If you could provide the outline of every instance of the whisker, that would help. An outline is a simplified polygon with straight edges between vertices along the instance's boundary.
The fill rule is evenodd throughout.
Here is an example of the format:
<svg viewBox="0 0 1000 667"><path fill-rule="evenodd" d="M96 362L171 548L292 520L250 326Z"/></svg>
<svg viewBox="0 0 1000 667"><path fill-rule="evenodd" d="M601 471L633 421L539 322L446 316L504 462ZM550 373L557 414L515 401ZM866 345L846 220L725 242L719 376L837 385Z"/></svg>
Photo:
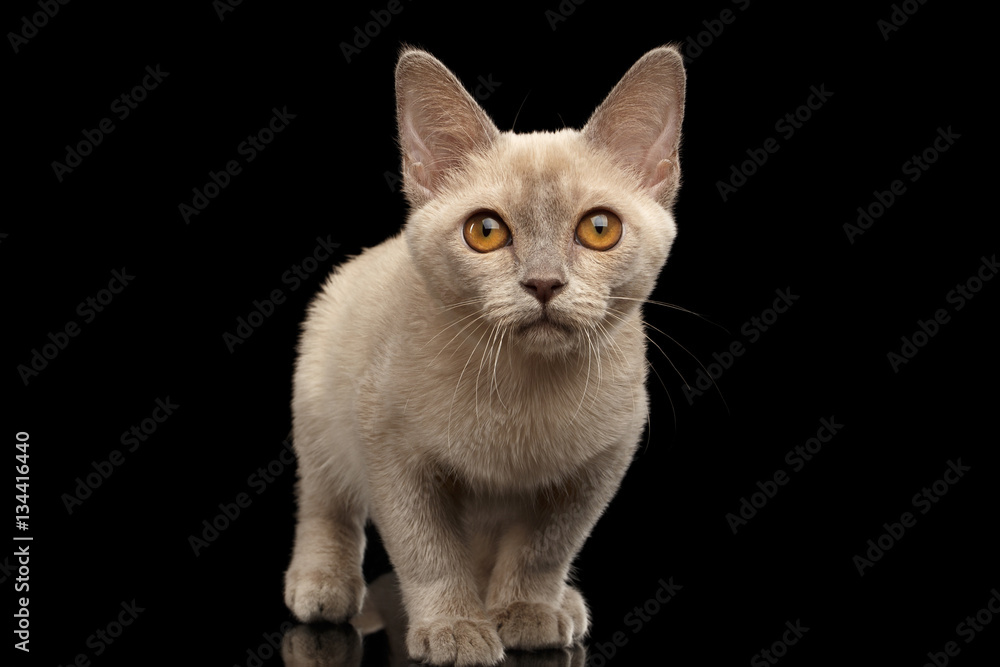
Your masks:
<svg viewBox="0 0 1000 667"><path fill-rule="evenodd" d="M586 397L589 384L589 379L591 371L591 365L592 347L590 338L588 332L584 331L587 336L588 344L588 358L587 373L585 381L585 386L581 396L580 401L574 413L571 418L571 422L575 422L577 414L582 406L583 402Z"/></svg>
<svg viewBox="0 0 1000 667"><path fill-rule="evenodd" d="M507 327L504 328L501 334L494 361L493 372L492 387L496 388L498 400L505 410L509 411L502 399L496 377L496 369L503 343L504 338L507 332Z"/></svg>
<svg viewBox="0 0 1000 667"><path fill-rule="evenodd" d="M631 365L620 346L617 343L611 335L606 326L602 322L598 321L593 324L595 324L595 328L607 344L609 348L613 348L619 359L629 367L631 371ZM612 365L612 371L614 370L614 366Z"/></svg>
<svg viewBox="0 0 1000 667"><path fill-rule="evenodd" d="M594 350L597 363L597 367L598 381L592 402L592 408L600 394L603 375L601 359L601 349L599 345L594 345ZM587 335L590 339L590 334L588 331ZM594 329L595 334L596 336L596 329Z"/></svg>
<svg viewBox="0 0 1000 667"><path fill-rule="evenodd" d="M490 336L487 341L487 344L480 362L480 364L475 383L475 409L478 424L479 418L478 393L480 383L480 379L483 366L491 352L494 339L496 334L499 330L499 324L492 324L490 332L491 330ZM487 397L487 402L489 399L489 394Z"/></svg>
<svg viewBox="0 0 1000 667"><path fill-rule="evenodd" d="M727 403L718 385L702 362L684 346L671 336L660 329L650 324L644 320L641 320L644 325L658 332L670 340L688 354L691 358L695 360L712 382L724 405L728 414L730 411ZM685 381L686 386L691 386L686 380Z"/></svg>
<svg viewBox="0 0 1000 667"><path fill-rule="evenodd" d="M607 346L616 350L619 358L628 368L629 376L632 372L631 364L621 348L611 335L606 326L601 321L596 321L595 326L598 332L609 345ZM632 412L633 418L635 413L635 391L633 382L629 382L630 390L630 397L632 405ZM613 363L611 367L613 373L615 367ZM647 422L649 415L647 406Z"/></svg>
<svg viewBox="0 0 1000 667"><path fill-rule="evenodd" d="M624 313L611 308L609 308L607 312L623 323L631 327L640 333L658 349L668 361L672 367L686 385L688 385L688 383L681 372L677 368L672 361L655 340L654 340L641 329L637 328L624 318ZM640 324L646 325L646 323L640 317Z"/></svg>
<svg viewBox="0 0 1000 667"><path fill-rule="evenodd" d="M511 131L514 131L515 126L520 113L531 91L529 91L525 96L515 115L511 128Z"/></svg>
<svg viewBox="0 0 1000 667"><path fill-rule="evenodd" d="M482 303L487 301L487 297L482 296L480 297L476 297L461 301L445 306L441 306L438 308L439 312L444 312L461 307L478 303Z"/></svg>
<svg viewBox="0 0 1000 667"><path fill-rule="evenodd" d="M484 313L473 313L468 316L464 317L457 321L452 323L445 327L431 338L432 340L448 329L473 316L478 315L475 319L463 326L434 356L425 367L425 370L433 365L434 362L451 344L457 338L469 327L477 324L485 319ZM405 414L411 396L408 396L404 406L403 414ZM419 349L422 350L431 342L430 340ZM452 349L452 357L457 348L457 347Z"/></svg>
<svg viewBox="0 0 1000 667"><path fill-rule="evenodd" d="M641 299L628 297L614 296L607 297L613 299L631 301L647 304L662 306L680 311L689 314L693 315L701 319L707 323L717 327L731 335L731 332L723 326L709 319L703 315L672 303L665 302L648 299Z"/></svg>
<svg viewBox="0 0 1000 667"><path fill-rule="evenodd" d="M632 373L632 366L621 347L615 340L604 323L597 321L596 325L601 331L606 339L618 352L619 357ZM645 368L653 371L667 396L671 407L674 426L676 431L677 419L676 411L671 395L658 371L644 356L642 362ZM647 426L647 439L643 447L648 447L651 439L651 415L648 403L644 403L645 418L644 422ZM632 414L635 415L635 382L628 382L631 388L630 395L632 406ZM642 333L640 329L632 328ZM610 367L614 370L614 364Z"/></svg>
<svg viewBox="0 0 1000 667"><path fill-rule="evenodd" d="M616 313L619 312L609 308L608 313L623 323L642 335L648 340L653 343L680 377L687 385L687 382L669 357L661 347L641 329L635 326ZM645 360L647 367L653 371L668 397L671 408L675 426L677 422L676 413L676 409L671 395L657 369L647 360Z"/></svg>
<svg viewBox="0 0 1000 667"><path fill-rule="evenodd" d="M444 327L427 341L420 349L421 351L436 338L449 329L470 318L476 316L484 317L484 314L480 312L473 312L456 320ZM450 344L455 339L453 338L448 344ZM459 331L459 335L463 329Z"/></svg>
<svg viewBox="0 0 1000 667"><path fill-rule="evenodd" d="M447 434L447 442L449 449L451 448L450 433L451 418L457 393L461 385L461 382L469 363L483 338L489 330L483 332L470 353L469 357L463 368L457 381L449 411Z"/></svg>
<svg viewBox="0 0 1000 667"><path fill-rule="evenodd" d="M647 359L646 363L649 369L651 369L656 375L664 389L668 397L668 401L671 407L672 414L675 432L676 432L677 422L677 416L675 406L670 393L664 385L661 377L655 367ZM651 440L651 434L652 426L648 406L647 407L647 439L645 447L648 447Z"/></svg>

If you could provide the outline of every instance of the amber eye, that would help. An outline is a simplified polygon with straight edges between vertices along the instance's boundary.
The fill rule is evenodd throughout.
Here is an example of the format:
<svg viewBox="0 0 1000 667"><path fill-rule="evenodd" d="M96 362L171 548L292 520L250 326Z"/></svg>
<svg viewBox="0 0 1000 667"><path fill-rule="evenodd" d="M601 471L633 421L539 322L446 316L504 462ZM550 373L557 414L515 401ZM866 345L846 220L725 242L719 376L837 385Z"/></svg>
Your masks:
<svg viewBox="0 0 1000 667"><path fill-rule="evenodd" d="M487 253L505 246L509 243L511 236L509 228L495 212L482 212L471 216L464 226L464 237L469 246L478 252Z"/></svg>
<svg viewBox="0 0 1000 667"><path fill-rule="evenodd" d="M608 250L615 246L621 237L623 228L621 220L614 214L605 210L599 210L588 213L580 220L576 232L576 238L584 246L591 249L601 251Z"/></svg>

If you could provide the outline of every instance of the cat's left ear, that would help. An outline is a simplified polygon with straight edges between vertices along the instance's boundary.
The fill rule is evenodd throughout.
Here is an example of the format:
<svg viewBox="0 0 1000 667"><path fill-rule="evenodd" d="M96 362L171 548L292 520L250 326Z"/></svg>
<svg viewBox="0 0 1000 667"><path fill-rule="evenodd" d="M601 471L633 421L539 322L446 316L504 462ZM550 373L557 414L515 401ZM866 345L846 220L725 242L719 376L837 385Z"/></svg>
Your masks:
<svg viewBox="0 0 1000 667"><path fill-rule="evenodd" d="M682 57L678 49L672 46L663 46L648 52L633 65L593 114L582 131L589 141L610 153L615 161L640 177L643 187L667 209L671 207L680 183L679 149L686 80Z"/></svg>
<svg viewBox="0 0 1000 667"><path fill-rule="evenodd" d="M438 193L450 174L462 168L472 154L486 150L499 135L499 131L484 111L451 71L429 53L418 49L407 48L401 53L396 70L397 114L405 194L413 205L420 205Z"/></svg>

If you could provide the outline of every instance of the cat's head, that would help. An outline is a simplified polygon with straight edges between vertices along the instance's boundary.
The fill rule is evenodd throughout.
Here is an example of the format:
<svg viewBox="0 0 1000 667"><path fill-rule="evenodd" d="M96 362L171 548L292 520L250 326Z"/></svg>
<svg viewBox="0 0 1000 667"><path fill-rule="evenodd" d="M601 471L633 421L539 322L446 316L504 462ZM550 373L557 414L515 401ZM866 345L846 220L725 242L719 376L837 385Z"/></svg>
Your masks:
<svg viewBox="0 0 1000 667"><path fill-rule="evenodd" d="M418 270L443 307L477 320L476 332L486 326L505 332L511 345L545 354L557 354L587 345L589 332L606 339L650 294L677 232L671 211L680 180L678 152L686 81L681 56L674 47L661 47L648 52L632 66L581 130L521 134L500 131L453 74L427 51L404 49L396 68L396 94L404 189L411 208L404 234Z"/></svg>

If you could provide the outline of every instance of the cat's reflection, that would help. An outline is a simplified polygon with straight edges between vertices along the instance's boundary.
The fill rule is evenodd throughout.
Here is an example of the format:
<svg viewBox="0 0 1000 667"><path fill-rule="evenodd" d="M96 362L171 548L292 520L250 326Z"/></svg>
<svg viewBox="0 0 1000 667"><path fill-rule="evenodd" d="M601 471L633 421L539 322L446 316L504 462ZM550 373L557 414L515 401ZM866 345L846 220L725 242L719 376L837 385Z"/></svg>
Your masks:
<svg viewBox="0 0 1000 667"><path fill-rule="evenodd" d="M296 625L283 636L282 655L285 667L363 667L363 636L379 631L385 631L388 642L388 657L383 667L418 667L418 663L408 660L405 648L406 618L394 572L380 577L369 585L365 610L350 624L334 625L330 624ZM585 667L586 652L582 646L575 646L570 649L534 652L509 652L501 667Z"/></svg>

